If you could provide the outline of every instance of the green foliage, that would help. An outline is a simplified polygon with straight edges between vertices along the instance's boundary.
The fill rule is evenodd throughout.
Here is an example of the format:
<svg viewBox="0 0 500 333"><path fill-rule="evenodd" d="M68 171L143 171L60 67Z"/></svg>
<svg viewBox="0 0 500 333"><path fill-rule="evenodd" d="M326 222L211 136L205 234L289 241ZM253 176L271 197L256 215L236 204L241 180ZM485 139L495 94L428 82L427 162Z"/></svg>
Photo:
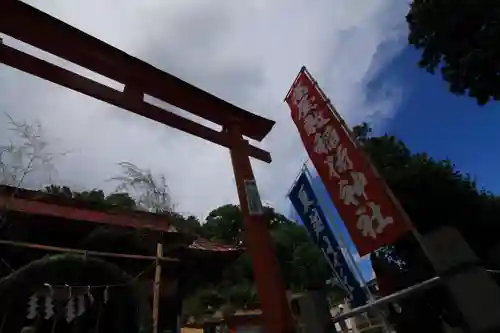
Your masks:
<svg viewBox="0 0 500 333"><path fill-rule="evenodd" d="M232 205L226 205L215 209L209 213L203 226L204 234L209 238L213 240L236 245L242 245L243 237L242 230L243 232L243 218L238 206Z"/></svg>
<svg viewBox="0 0 500 333"><path fill-rule="evenodd" d="M461 174L451 162L435 160L424 153L412 153L404 143L393 136L372 137L370 128L366 123L352 130L405 209L420 232L425 233L447 224L453 225L461 232L485 265L488 265L488 252L498 242L499 226L497 219L500 214L500 199L492 194L479 189L470 176ZM243 229L244 224L240 208L234 205L221 206L210 212L203 224L194 216L186 217L171 210L167 187L157 182L143 181L137 196L160 199L148 208L144 204L149 200L143 200L141 205L137 204L136 198L122 192L106 195L100 190L73 193L68 187L49 186L46 191L64 197L82 200L100 207L123 207L159 211L167 215L181 231L215 241L237 245L244 245ZM264 211L270 222L270 229L287 289L298 292L310 288L324 287L325 281L331 277L329 269L320 251L313 245L304 229L267 206ZM234 310L257 307L258 301L254 282L251 258L245 253L227 268L216 282L199 275L200 288L192 290L184 302L184 315L199 316L221 309L228 313ZM374 259L384 263L382 270L395 277L397 290L432 276L434 273L414 238L409 234L392 246L381 249L373 255ZM424 330L439 332L440 319L444 317L451 321L453 312L442 289L436 288L413 298L402 301L403 314L394 316L402 332L413 332L419 325L418 318L426 318ZM342 297L341 291L331 288L327 291L332 300ZM134 177L121 179L133 182ZM157 187L163 188L156 192Z"/></svg>
<svg viewBox="0 0 500 333"><path fill-rule="evenodd" d="M107 196L106 196L102 190L94 189L89 191L75 192L66 186L51 185L44 188L45 192L56 196L60 198L72 199L84 202L94 207L103 209L107 208L116 207L127 209L136 209L136 204L133 198L127 192L117 193L113 193Z"/></svg>
<svg viewBox="0 0 500 333"><path fill-rule="evenodd" d="M271 235L275 243L278 261L282 269L285 285L289 291L298 292L311 288L325 288L325 281L332 277L321 251L311 242L304 228L286 218L269 207L265 207L265 212L270 222ZM220 280L215 284L207 284L204 288L189 296L184 305L185 314L195 315L207 310L210 306L215 309L229 303L233 309L244 309L253 308L258 306L257 292L255 288L251 260L248 253L244 253L241 257L224 271ZM243 245L243 218L239 207L234 205L226 205L218 208L209 213L205 222L201 227L201 235L216 241L239 245ZM331 300L337 301L342 298L342 292L335 288L328 289ZM211 295L211 303L205 298L207 294Z"/></svg>
<svg viewBox="0 0 500 333"><path fill-rule="evenodd" d="M407 20L409 27L409 43L423 52L418 65L432 73L440 68L444 79L448 82L450 91L456 94L461 95L468 93L470 97L475 98L479 104L486 104L492 97L495 101L500 99L500 64L498 60L500 56L500 47L498 43L500 39L500 2L492 0L414 0L407 16Z"/></svg>
<svg viewBox="0 0 500 333"><path fill-rule="evenodd" d="M483 190L478 189L475 182L470 176L461 174L449 160L436 160L423 153L412 153L403 142L392 136L385 135L380 137L367 137L362 140L365 149L369 154L373 162L399 200L417 228L422 233L428 232L440 226L449 224L455 226L466 236L468 241L479 255L483 255L497 240L496 234L500 230L497 220L500 213L500 199Z"/></svg>
<svg viewBox="0 0 500 333"><path fill-rule="evenodd" d="M284 280L287 288L292 291L297 292L310 288L324 287L325 281L332 277L322 254L310 240L304 228L289 220L269 207L265 207L265 214L270 222L272 236L275 242L278 259L284 274ZM187 297L184 303L184 310L186 316L200 316L221 309L228 311L232 309L244 309L258 307L257 293L254 282L252 264L248 253L244 253L232 264L223 271L215 284L209 277L200 276L194 284L202 287L192 291ZM169 221L173 224L182 232L199 237L204 237L216 242L243 246L243 219L239 206L231 205L224 205L211 211L203 224L194 216L184 216L178 213L170 211L161 213L168 215ZM74 199L81 201L97 209L104 209L112 207L119 207L133 209L139 209L134 200L128 193L114 193L106 196L102 190L95 190L79 192L73 192L69 187L52 185L45 188L45 191L61 198ZM120 245L119 250L123 252L132 252L140 250L140 239L129 233L122 233L102 227L88 236L94 238L99 236L99 240L93 239L93 245L97 242L103 246L110 244L115 248ZM343 293L338 289L330 288L329 292L331 300L340 300Z"/></svg>
<svg viewBox="0 0 500 333"><path fill-rule="evenodd" d="M355 127L354 131L373 162L397 197L418 231L424 234L445 225L451 225L457 228L483 262L488 265L488 252L498 242L500 203L499 198L478 188L470 176L461 174L449 160L437 161L424 153L412 153L403 142L392 136L370 137L367 125ZM402 289L435 275L414 237L410 233L392 246L380 250L371 257L386 263L382 271L391 276L396 289ZM418 318L425 318L426 329L431 330L432 322L439 333L440 318L444 317L451 322L455 320L447 296L441 288L435 288L418 296L402 301L403 313L397 317L405 323L406 327L402 332L417 332L424 327L419 327Z"/></svg>

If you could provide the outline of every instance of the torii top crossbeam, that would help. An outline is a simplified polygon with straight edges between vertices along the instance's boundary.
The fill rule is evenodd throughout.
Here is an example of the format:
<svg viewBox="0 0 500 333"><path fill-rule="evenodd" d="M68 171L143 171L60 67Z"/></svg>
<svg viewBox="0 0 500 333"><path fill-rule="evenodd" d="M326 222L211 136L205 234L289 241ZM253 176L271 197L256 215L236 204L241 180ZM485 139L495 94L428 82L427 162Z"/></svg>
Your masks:
<svg viewBox="0 0 500 333"><path fill-rule="evenodd" d="M0 31L14 38L86 68L123 84L129 89L152 96L224 127L237 123L241 134L255 140L260 141L269 133L274 124L273 121L251 113L214 96L172 75L162 71L37 9L20 1L4 0L0 7ZM50 64L6 46L2 52L2 62L8 65L105 101L165 124L224 146L228 146L225 136L209 128L153 106L148 106L139 111L119 98L116 90L87 79ZM251 147L251 156L270 163L270 154L260 149Z"/></svg>
<svg viewBox="0 0 500 333"><path fill-rule="evenodd" d="M0 41L0 63L10 66L161 123L226 147L230 150L240 205L244 217L245 245L252 258L254 273L265 324L265 332L284 333L293 332L293 323L272 240L268 228L269 223L263 213L250 162L249 156L270 163L272 158L268 152L249 144L242 136L261 141L273 127L274 122L239 108L123 52L49 15L18 0L2 0L0 6L0 32L121 83L126 87L121 91L104 85L4 44ZM220 132L143 101L145 93L221 126Z"/></svg>

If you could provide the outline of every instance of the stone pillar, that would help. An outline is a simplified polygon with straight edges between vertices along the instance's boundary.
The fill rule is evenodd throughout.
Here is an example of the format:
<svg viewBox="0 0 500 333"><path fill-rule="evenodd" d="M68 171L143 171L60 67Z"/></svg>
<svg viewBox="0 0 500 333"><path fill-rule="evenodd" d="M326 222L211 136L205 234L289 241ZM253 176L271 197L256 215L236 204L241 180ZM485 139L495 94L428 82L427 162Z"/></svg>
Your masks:
<svg viewBox="0 0 500 333"><path fill-rule="evenodd" d="M443 277L445 286L462 317L469 332L474 333L487 333L500 332L500 289L486 270L478 265L478 258L457 230L451 227L444 227L423 236L423 243L428 253L431 262L439 276Z"/></svg>
<svg viewBox="0 0 500 333"><path fill-rule="evenodd" d="M297 318L297 322L298 330L303 333L326 333L335 332L334 326L331 320L329 305L324 292L320 291L310 291L292 298L291 303L292 310Z"/></svg>

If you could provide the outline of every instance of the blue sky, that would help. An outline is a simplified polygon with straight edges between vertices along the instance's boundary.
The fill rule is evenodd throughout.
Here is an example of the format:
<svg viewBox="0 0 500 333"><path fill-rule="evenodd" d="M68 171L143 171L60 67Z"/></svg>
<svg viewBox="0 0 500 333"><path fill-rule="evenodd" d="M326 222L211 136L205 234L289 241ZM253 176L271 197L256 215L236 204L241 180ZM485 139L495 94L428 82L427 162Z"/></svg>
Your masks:
<svg viewBox="0 0 500 333"><path fill-rule="evenodd" d="M477 105L473 99L465 96L456 96L448 92L448 87L439 74L435 75L429 74L416 66L420 53L408 47L404 50L377 75L368 85L368 94L376 89L386 82L395 82L401 86L402 100L393 118L386 122L381 126L374 128L374 135L386 133L396 136L404 141L413 152L425 152L437 159L450 159L461 172L469 174L475 178L479 187L496 193L500 193L500 182L498 178L498 167L500 160L500 153L497 149L497 142L500 142L500 104L492 104L482 107ZM328 206L326 210L333 211L335 221L340 223L345 234L345 228L333 207L320 180L315 178L313 185L318 194ZM371 273L371 267L369 262L363 260L360 264L366 279ZM354 249L351 242L350 247Z"/></svg>
<svg viewBox="0 0 500 333"><path fill-rule="evenodd" d="M416 67L418 52L406 48L394 58L406 43L405 17L409 2L389 0L360 1L346 0L318 0L313 3L287 0L242 2L185 0L173 1L151 0L146 6L143 2L130 0L118 8L112 0L66 1L25 0L29 3L106 42L247 110L276 121L276 126L261 147L273 153L273 164L255 163L255 171L262 197L281 209L284 196L305 156L283 97L301 66L305 64L347 120L364 119L370 114L377 118L387 115L395 115L375 129L376 133L388 132L400 136L413 151L424 151L438 158L448 157L463 171L476 177L479 185L495 192L500 190L496 180L496 130L500 115L495 105L479 109L471 99L451 95L439 76L433 76ZM180 132L4 66L0 66L0 107L20 121L41 121L51 154L60 157L54 162L57 172L46 178L32 172L21 186L37 188L51 182L67 185L77 190L101 188L108 193L114 191L116 184L107 180L122 173L117 163L127 160L166 178L178 212L198 216L201 220L214 208L238 200L227 150ZM120 90L121 86L67 62L6 37L5 43ZM9 142L7 120L0 122L0 145ZM210 127L208 123L179 111L180 114ZM373 77L373 70L379 74L366 85L365 79ZM400 104L397 95L400 91L403 97ZM71 151L63 157L57 153Z"/></svg>
<svg viewBox="0 0 500 333"><path fill-rule="evenodd" d="M476 178L479 186L495 193L500 192L500 182L498 181L497 168L500 158L497 148L497 143L500 139L500 132L498 128L500 121L500 103L492 104L482 107L477 105L474 100L466 96L456 96L448 92L448 88L445 82L441 79L441 75L431 75L422 70L415 65L418 59L418 53L411 49L407 49L392 62L372 83L375 86L384 80L395 79L401 83L404 93L403 101L396 112L395 117L382 128L376 129L376 134L386 132L402 139L413 152L425 152L436 158L441 159L449 158L461 172L467 173Z"/></svg>

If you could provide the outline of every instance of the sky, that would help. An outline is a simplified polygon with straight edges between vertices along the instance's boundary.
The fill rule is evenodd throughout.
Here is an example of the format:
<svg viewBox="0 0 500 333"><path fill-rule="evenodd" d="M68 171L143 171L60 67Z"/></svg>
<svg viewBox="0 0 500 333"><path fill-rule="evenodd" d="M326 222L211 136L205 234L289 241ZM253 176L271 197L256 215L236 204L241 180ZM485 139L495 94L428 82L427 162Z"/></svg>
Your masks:
<svg viewBox="0 0 500 333"><path fill-rule="evenodd" d="M448 159L456 165L456 169L474 178L479 188L500 195L500 182L498 178L498 166L500 162L500 153L497 147L500 137L498 126L500 122L500 105L491 103L486 106L478 106L474 100L466 96L457 96L450 93L440 74L432 75L415 66L419 58L419 52L409 47L405 47L379 71L365 87L368 96L377 92L380 86L387 82L398 82L400 87L400 102L395 109L392 117L381 126L374 126L374 135L390 134L402 139L412 152L425 152L436 159ZM335 235L341 233L361 270L365 280L369 280L373 273L368 258L360 258L350 238L341 218L333 205L325 188L311 163L307 163L310 171L315 176L312 180L313 187L322 204L323 209L329 218L329 223L334 226ZM297 219L295 212L291 208L289 217Z"/></svg>
<svg viewBox="0 0 500 333"><path fill-rule="evenodd" d="M283 99L302 65L306 65L322 85L348 122L352 124L365 120L381 123L392 117L399 102L400 90L398 85L387 82L381 91L367 97L366 86L375 76L401 49L401 41L404 37L404 15L407 9L404 2L388 0L318 0L311 3L296 0L252 1L151 0L139 1L124 0L119 7L111 0L30 0L26 2L118 48L182 79L248 110L276 121L276 125L268 138L259 146L272 152L273 163L269 165L258 161L252 161L262 199L283 211L289 210L285 195L306 155ZM0 109L12 115L17 120L32 122L39 120L52 150L71 152L54 162L58 172L52 175L52 182L69 185L76 190L98 188L113 191L116 185L106 180L120 173L117 163L127 161L165 176L178 211L203 217L212 209L237 199L229 153L226 149L180 132L7 67L0 65ZM4 43L113 86L120 86L65 61L5 38ZM23 186L36 187L47 181L38 177L26 177ZM3 130L8 124L0 122L0 141L6 141L9 134Z"/></svg>
<svg viewBox="0 0 500 333"><path fill-rule="evenodd" d="M500 105L491 103L486 106L478 106L475 101L467 96L457 96L450 93L447 84L442 79L440 74L433 75L422 70L416 66L420 55L418 51L403 45L401 51L397 54L371 78L364 88L367 96L379 96L380 87L390 82L399 86L399 102L394 109L389 120L373 125L374 135L390 134L402 139L412 152L425 152L436 159L448 159L455 164L457 170L474 178L479 188L500 195L500 182L498 178L498 166L500 162L500 154L497 143L500 142L500 132L497 127L500 122ZM314 176L312 185L337 236L341 234L361 271L365 280L369 280L374 276L368 257L360 258L352 241L325 188L310 161L307 166ZM291 207L289 217L299 220Z"/></svg>
<svg viewBox="0 0 500 333"><path fill-rule="evenodd" d="M415 66L419 57L419 53L408 47L389 64L368 86L376 86L387 79L399 81L405 87L401 102L396 111L393 118L379 132L386 132L402 139L413 152L426 152L431 156L437 159L450 159L456 166L458 170L475 178L480 188L500 194L500 183L498 179L498 166L500 162L500 155L497 144L500 139L500 133L497 128L500 123L500 104L491 103L486 106L478 106L474 99L464 96L457 96L448 92L448 87L442 79L440 74L434 75L429 74Z"/></svg>
<svg viewBox="0 0 500 333"><path fill-rule="evenodd" d="M500 187L496 171L500 156L496 148L500 133L497 129L500 119L499 106L478 107L472 99L451 95L439 75L431 75L416 67L418 52L407 47L404 17L408 9L406 1L386 0L316 0L312 2L293 0L254 1L150 0L139 1L125 0L118 7L113 0L30 0L26 2L132 55L243 108L276 121L276 125L268 138L257 145L270 151L273 157L272 164L252 161L262 200L288 215L290 208L286 195L307 156L283 99L301 66L305 64L350 126L366 121L373 126L375 134L389 133L402 138L412 151L426 152L436 158L449 158L463 172L475 177L480 187L499 193ZM236 203L237 197L228 150L7 67L0 65L0 109L18 121L41 122L50 150L69 153L54 160L55 169L50 182L68 185L77 190L99 188L111 193L117 185L107 180L121 173L117 163L127 161L165 176L178 211L203 218L210 210L227 203ZM4 43L120 89L120 85L58 58L49 55L6 37ZM36 175L26 178L24 187L39 187L49 181ZM0 144L10 138L5 117L0 123ZM364 274L371 275L370 263L362 262ZM315 181L313 185L321 193L321 182Z"/></svg>

